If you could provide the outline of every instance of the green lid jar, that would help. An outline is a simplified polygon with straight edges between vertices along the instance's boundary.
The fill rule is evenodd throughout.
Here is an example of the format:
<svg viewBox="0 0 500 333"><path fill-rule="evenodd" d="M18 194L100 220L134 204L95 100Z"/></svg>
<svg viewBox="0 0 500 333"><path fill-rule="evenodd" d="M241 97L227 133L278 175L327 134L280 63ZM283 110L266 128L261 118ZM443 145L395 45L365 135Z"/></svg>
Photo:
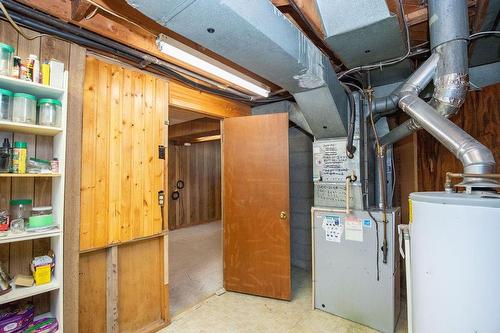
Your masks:
<svg viewBox="0 0 500 333"><path fill-rule="evenodd" d="M0 119L3 120L12 120L12 109L13 97L13 93L12 91L0 88Z"/></svg>
<svg viewBox="0 0 500 333"><path fill-rule="evenodd" d="M25 142L15 141L14 144L14 148L27 149L27 143Z"/></svg>
<svg viewBox="0 0 500 333"><path fill-rule="evenodd" d="M19 97L26 98L31 100L36 101L36 97L30 94L24 93L15 93L14 92L13 97Z"/></svg>
<svg viewBox="0 0 500 333"><path fill-rule="evenodd" d="M36 97L30 94L24 93L14 93L13 98L13 102L12 121L17 122L33 124L37 123L36 122Z"/></svg>
<svg viewBox="0 0 500 333"><path fill-rule="evenodd" d="M42 98L38 100L38 105L44 104L46 103L56 105L62 106L62 105L61 101L54 99L46 98Z"/></svg>
<svg viewBox="0 0 500 333"><path fill-rule="evenodd" d="M14 54L15 48L10 45L4 43L0 43L0 48L1 50L12 54L13 52Z"/></svg>
<svg viewBox="0 0 500 333"><path fill-rule="evenodd" d="M5 89L0 88L0 95L5 95L11 97L13 97L14 93L12 91Z"/></svg>
<svg viewBox="0 0 500 333"><path fill-rule="evenodd" d="M40 125L56 127L59 125L59 121L62 108L62 104L59 100L55 99L46 98L38 99L38 124Z"/></svg>
<svg viewBox="0 0 500 333"><path fill-rule="evenodd" d="M11 74L12 69L13 59L14 48L8 44L0 43L0 75L10 76Z"/></svg>
<svg viewBox="0 0 500 333"><path fill-rule="evenodd" d="M14 199L9 201L11 206L20 205L32 205L32 200L30 199Z"/></svg>

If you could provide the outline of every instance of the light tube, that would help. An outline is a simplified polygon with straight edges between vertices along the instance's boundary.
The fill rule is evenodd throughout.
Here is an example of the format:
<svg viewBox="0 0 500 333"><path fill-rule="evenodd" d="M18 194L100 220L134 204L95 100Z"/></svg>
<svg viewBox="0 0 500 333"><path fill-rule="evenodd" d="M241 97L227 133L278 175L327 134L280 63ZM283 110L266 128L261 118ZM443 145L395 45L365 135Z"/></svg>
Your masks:
<svg viewBox="0 0 500 333"><path fill-rule="evenodd" d="M224 80L232 83L247 90L264 97L269 97L269 91L261 87L238 76L216 66L191 54L168 43L167 42L158 40L157 43L160 51L165 54L206 72L211 74Z"/></svg>

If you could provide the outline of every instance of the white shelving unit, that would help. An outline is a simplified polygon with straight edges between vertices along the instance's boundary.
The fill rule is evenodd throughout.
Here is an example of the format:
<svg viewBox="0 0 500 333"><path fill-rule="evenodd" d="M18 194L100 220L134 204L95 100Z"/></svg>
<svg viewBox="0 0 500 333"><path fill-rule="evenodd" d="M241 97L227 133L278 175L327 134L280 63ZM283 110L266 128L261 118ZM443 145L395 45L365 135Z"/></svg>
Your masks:
<svg viewBox="0 0 500 333"><path fill-rule="evenodd" d="M67 104L68 94L68 74L67 70L64 74L64 90L36 83L0 76L0 87L15 92L22 92L32 94L38 98L48 98L59 99L62 103L62 113L60 119L60 127L56 128L44 126L24 124L6 121L0 121L0 131L15 132L47 136L53 137L53 156L58 158L60 173L56 174L0 174L0 177L50 177L52 181L52 202L54 223L59 227L54 229L40 232L25 232L18 234L12 234L0 239L0 244L44 238L51 238L51 247L56 256L55 268L51 283L39 286L25 287L16 287L8 293L0 296L0 305L10 302L34 296L40 294L50 292L51 306L50 313L57 318L59 325L59 332L62 332L63 322L63 254L64 198L64 187L66 140Z"/></svg>

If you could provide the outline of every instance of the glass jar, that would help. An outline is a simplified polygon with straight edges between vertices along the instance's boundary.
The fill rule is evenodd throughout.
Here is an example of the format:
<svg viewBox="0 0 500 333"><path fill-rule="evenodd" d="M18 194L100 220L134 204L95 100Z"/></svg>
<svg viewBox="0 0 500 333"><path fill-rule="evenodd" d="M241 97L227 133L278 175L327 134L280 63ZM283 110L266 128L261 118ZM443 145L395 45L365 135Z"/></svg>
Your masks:
<svg viewBox="0 0 500 333"><path fill-rule="evenodd" d="M32 95L24 93L15 93L13 96L13 106L12 119L14 122L18 122L34 124L36 123L36 97Z"/></svg>
<svg viewBox="0 0 500 333"><path fill-rule="evenodd" d="M32 206L32 200L28 199L16 199L10 201L10 216L11 220L15 219L22 218L27 222L31 214Z"/></svg>
<svg viewBox="0 0 500 333"><path fill-rule="evenodd" d="M43 228L51 226L53 223L52 207L50 206L46 206L42 207L33 207L29 219L28 229L39 228Z"/></svg>
<svg viewBox="0 0 500 333"><path fill-rule="evenodd" d="M11 75L13 61L13 57L14 49L12 46L2 43L0 43L0 75L4 75L9 76Z"/></svg>
<svg viewBox="0 0 500 333"><path fill-rule="evenodd" d="M17 218L19 219L15 219L10 222L10 231L13 233L21 233L25 231L25 220L21 218Z"/></svg>
<svg viewBox="0 0 500 333"><path fill-rule="evenodd" d="M13 94L10 90L2 89L0 88L0 120L12 120L12 112L13 98Z"/></svg>
<svg viewBox="0 0 500 333"><path fill-rule="evenodd" d="M59 100L46 98L43 98L38 101L39 110L38 113L38 124L40 125L56 127L59 125L59 116L61 112L62 105Z"/></svg>

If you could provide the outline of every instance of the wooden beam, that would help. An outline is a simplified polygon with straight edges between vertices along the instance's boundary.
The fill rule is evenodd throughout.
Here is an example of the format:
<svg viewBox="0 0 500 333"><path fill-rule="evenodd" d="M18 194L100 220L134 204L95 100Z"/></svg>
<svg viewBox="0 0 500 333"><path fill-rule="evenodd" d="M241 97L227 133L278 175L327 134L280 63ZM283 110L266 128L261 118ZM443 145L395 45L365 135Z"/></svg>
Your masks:
<svg viewBox="0 0 500 333"><path fill-rule="evenodd" d="M200 137L209 136L220 134L220 121L215 119L205 118L197 119L169 126L169 140L179 141L183 141L190 140Z"/></svg>
<svg viewBox="0 0 500 333"><path fill-rule="evenodd" d="M326 55L335 66L339 66L343 63L324 41L325 34L323 29L321 17L320 16L316 4L314 0L272 0L272 3L284 14Z"/></svg>
<svg viewBox="0 0 500 333"><path fill-rule="evenodd" d="M71 3L71 19L75 21L79 21L83 19L90 11L91 9L95 9L95 7L91 3L86 0L72 0Z"/></svg>
<svg viewBox="0 0 500 333"><path fill-rule="evenodd" d="M423 7L423 8L407 13L405 16L407 22L410 27L418 24L424 22L428 21L428 9L427 7ZM476 5L476 0L468 0L468 7L472 7Z"/></svg>
<svg viewBox="0 0 500 333"><path fill-rule="evenodd" d="M83 86L85 71L86 50L76 44L71 44L70 49L69 74L70 72L68 107L67 124L68 135L67 140L65 188L64 233L64 305L64 319L63 324L65 332L78 332L79 314L79 272L80 268L79 257L80 215L80 182L82 138L83 104Z"/></svg>
<svg viewBox="0 0 500 333"><path fill-rule="evenodd" d="M209 117L222 118L245 116L251 115L250 106L237 102L199 91L193 89L175 82L170 82L169 87L169 106L200 113L209 116Z"/></svg>
<svg viewBox="0 0 500 333"><path fill-rule="evenodd" d="M107 318L106 322L107 328L107 333L119 333L118 318L118 246L113 246L107 249L106 257L107 271L107 288L106 292L107 314ZM129 291L133 294L133 289Z"/></svg>

